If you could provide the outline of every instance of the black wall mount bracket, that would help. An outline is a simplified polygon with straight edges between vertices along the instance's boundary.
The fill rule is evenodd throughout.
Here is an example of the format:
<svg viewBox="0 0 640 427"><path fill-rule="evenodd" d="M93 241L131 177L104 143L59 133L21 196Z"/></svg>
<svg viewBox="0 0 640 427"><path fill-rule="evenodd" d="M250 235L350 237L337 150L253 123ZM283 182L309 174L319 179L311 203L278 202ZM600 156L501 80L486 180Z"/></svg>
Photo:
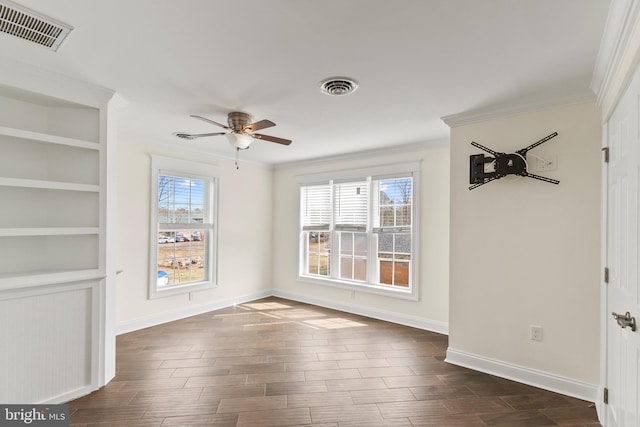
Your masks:
<svg viewBox="0 0 640 427"><path fill-rule="evenodd" d="M492 157L482 154L470 155L470 185L469 190L472 190L487 183L504 177L508 175L515 175L527 177L543 181L554 184L559 184L558 180L553 179L534 174L528 172L526 157L528 151L557 136L557 131L526 147L509 154L495 151L475 142L471 142L471 145L480 149L492 155ZM493 163L493 170L485 171L485 164Z"/></svg>

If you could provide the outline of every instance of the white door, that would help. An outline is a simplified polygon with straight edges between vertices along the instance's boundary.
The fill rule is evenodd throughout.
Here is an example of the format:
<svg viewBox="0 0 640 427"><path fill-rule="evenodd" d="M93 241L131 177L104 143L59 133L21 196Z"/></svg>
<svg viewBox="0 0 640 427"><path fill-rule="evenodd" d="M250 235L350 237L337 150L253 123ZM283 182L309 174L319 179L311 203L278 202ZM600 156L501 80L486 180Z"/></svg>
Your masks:
<svg viewBox="0 0 640 427"><path fill-rule="evenodd" d="M627 312L640 322L640 290L639 259L640 229L639 225L640 195L640 120L640 75L638 69L631 84L610 119L606 128L605 139L609 149L609 162L606 168L607 215L606 220L606 261L609 271L609 282L607 286L606 369L605 383L608 389L608 402L605 423L605 427L640 427L640 324L634 333L631 326L622 327L611 313L616 313L624 316ZM620 323L627 325L627 321L620 317Z"/></svg>

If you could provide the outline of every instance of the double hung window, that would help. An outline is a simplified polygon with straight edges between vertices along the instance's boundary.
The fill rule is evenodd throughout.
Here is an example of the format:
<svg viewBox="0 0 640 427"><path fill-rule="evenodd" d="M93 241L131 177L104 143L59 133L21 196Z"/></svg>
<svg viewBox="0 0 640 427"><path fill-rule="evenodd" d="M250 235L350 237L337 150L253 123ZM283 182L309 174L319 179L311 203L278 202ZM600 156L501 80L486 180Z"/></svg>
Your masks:
<svg viewBox="0 0 640 427"><path fill-rule="evenodd" d="M215 286L215 259L216 221L215 208L217 176L217 167L181 160L152 156L152 212L150 286L150 298L205 289Z"/></svg>
<svg viewBox="0 0 640 427"><path fill-rule="evenodd" d="M416 185L419 168L418 162L346 172L336 172L334 179L331 173L322 176L318 174L300 177L300 253L299 276L303 279L321 283L408 298L417 298L416 273L416 241L417 225L413 219L417 217Z"/></svg>

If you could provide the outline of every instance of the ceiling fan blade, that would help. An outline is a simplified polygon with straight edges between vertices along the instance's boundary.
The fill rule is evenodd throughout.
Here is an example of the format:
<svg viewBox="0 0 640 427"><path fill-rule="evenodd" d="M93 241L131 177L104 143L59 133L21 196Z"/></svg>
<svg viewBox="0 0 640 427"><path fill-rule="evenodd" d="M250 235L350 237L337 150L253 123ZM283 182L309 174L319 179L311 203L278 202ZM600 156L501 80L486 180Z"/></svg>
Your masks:
<svg viewBox="0 0 640 427"><path fill-rule="evenodd" d="M268 141L284 145L289 145L293 142L291 140L275 137L267 135L259 134L252 134L253 137L257 139Z"/></svg>
<svg viewBox="0 0 640 427"><path fill-rule="evenodd" d="M227 126L222 124L206 118L196 115L190 115L190 117L196 118L198 119L206 122L223 128L229 130L231 130L232 129Z"/></svg>
<svg viewBox="0 0 640 427"><path fill-rule="evenodd" d="M176 136L177 136L184 139L190 139L188 140L204 137L223 135L227 134L224 132L217 132L215 133L194 134L181 133L177 133Z"/></svg>
<svg viewBox="0 0 640 427"><path fill-rule="evenodd" d="M246 125L243 129L243 131L248 132L252 132L270 127L276 126L276 124L269 120L264 119L266 120L261 120L257 122Z"/></svg>

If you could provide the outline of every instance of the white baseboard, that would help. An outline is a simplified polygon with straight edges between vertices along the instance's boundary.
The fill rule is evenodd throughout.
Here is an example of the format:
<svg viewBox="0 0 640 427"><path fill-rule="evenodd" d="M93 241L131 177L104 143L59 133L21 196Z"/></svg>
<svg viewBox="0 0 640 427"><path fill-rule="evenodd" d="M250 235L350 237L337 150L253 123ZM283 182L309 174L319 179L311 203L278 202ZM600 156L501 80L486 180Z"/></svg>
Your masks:
<svg viewBox="0 0 640 427"><path fill-rule="evenodd" d="M99 388L92 385L87 386L78 388L79 389L72 390L59 395L53 396L36 403L37 404L61 404L69 402L75 399L89 394L98 389Z"/></svg>
<svg viewBox="0 0 640 427"><path fill-rule="evenodd" d="M364 307L333 301L321 299L279 290L273 290L272 295L278 297L341 311L360 315L376 319L438 333L448 335L448 324L444 322L436 321L409 315L402 314Z"/></svg>
<svg viewBox="0 0 640 427"><path fill-rule="evenodd" d="M477 355L454 349L448 348L445 361L452 364L472 369L536 387L592 402L596 401L598 393L598 386L596 385L582 382L550 373L529 368Z"/></svg>
<svg viewBox="0 0 640 427"><path fill-rule="evenodd" d="M120 323L116 327L116 335L122 334L169 322L231 306L235 304L240 304L271 296L274 296L356 314L430 331L442 334L448 334L448 324L444 322L434 321L418 317L362 307L309 297L293 293L274 290L266 290L229 299L213 302L209 304L179 310Z"/></svg>
<svg viewBox="0 0 640 427"><path fill-rule="evenodd" d="M272 294L271 290L266 290L223 300L215 301L207 304L194 307L190 307L166 313L159 314L129 321L120 323L116 327L116 335L122 334L169 322L185 318L228 307L236 304L240 304L271 296Z"/></svg>

